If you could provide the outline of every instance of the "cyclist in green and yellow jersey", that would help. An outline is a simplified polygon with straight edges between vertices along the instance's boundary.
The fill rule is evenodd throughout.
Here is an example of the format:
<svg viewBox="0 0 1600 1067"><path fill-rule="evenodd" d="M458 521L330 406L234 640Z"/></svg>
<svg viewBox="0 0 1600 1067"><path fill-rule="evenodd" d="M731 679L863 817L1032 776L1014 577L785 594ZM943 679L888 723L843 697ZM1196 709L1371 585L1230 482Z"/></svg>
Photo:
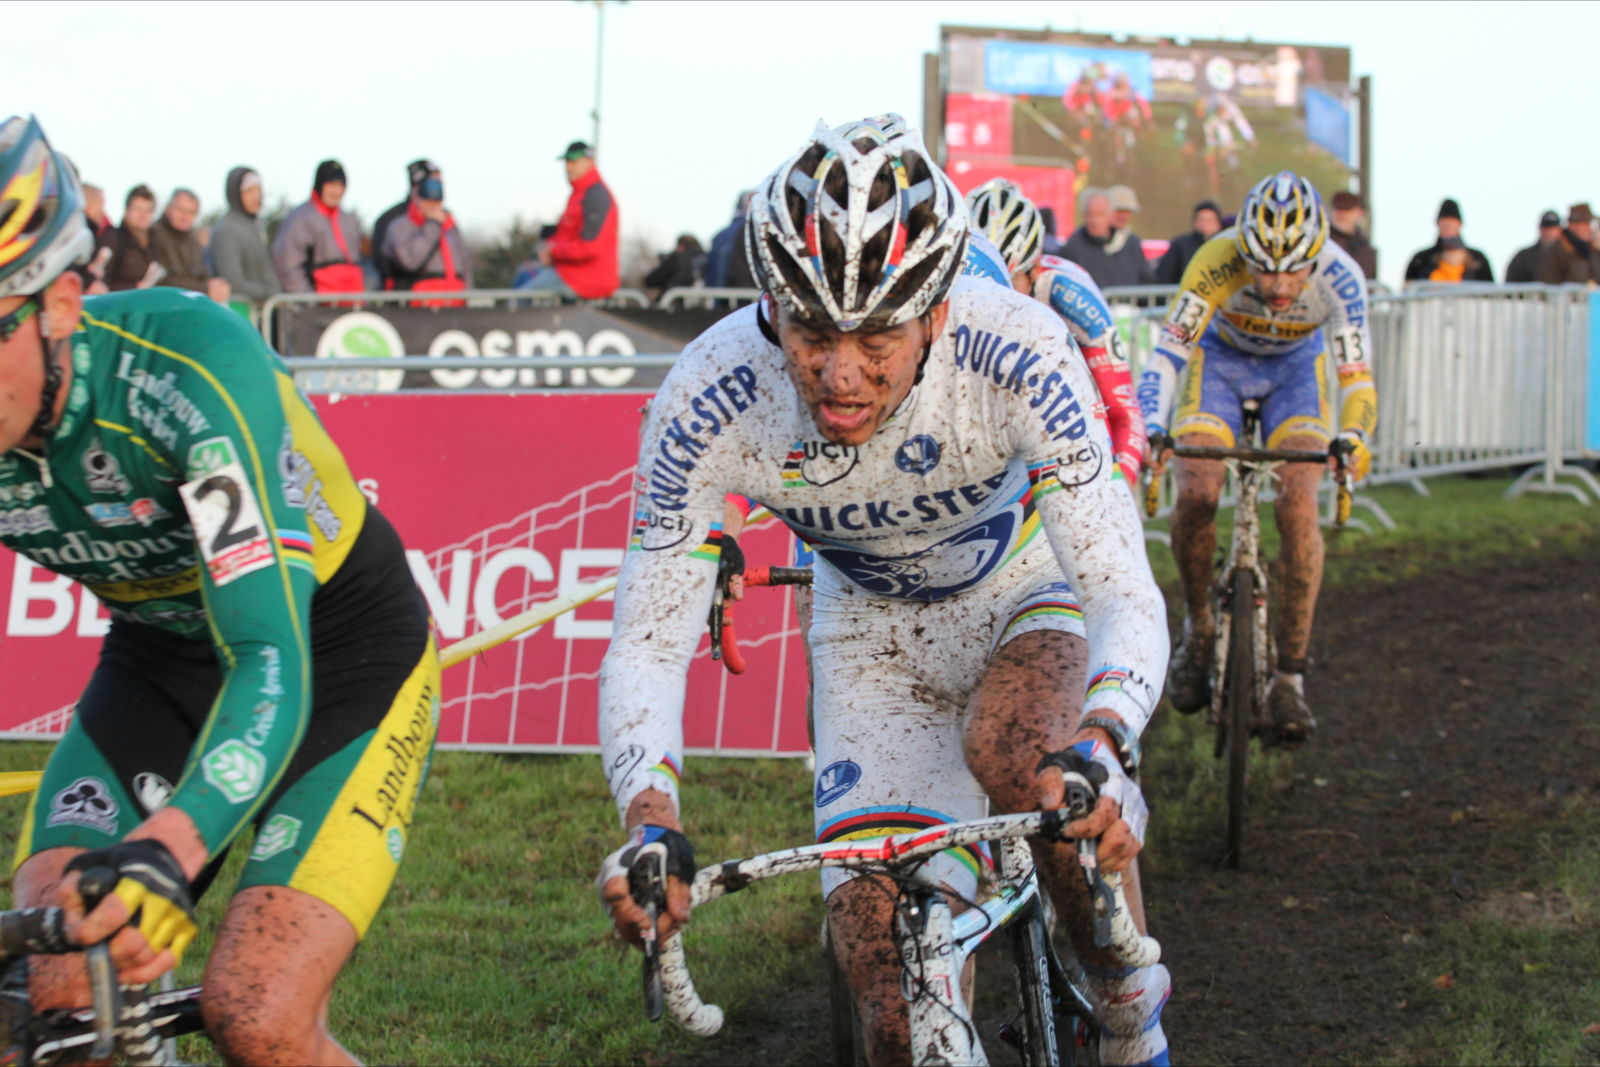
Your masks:
<svg viewBox="0 0 1600 1067"><path fill-rule="evenodd" d="M203 1003L211 1037L228 1060L258 1063L354 1062L325 1030L331 986L387 893L407 839L437 726L439 667L426 611L393 528L359 491L343 459L278 359L246 321L198 294L159 288L84 299L75 266L92 252L78 179L32 120L11 118L0 133L0 543L93 591L112 615L109 634L19 836L15 897L23 905L64 904L83 944L108 938L124 982L147 982L173 966L194 934L192 902L212 879L231 844L253 825L255 841L208 962ZM81 965L39 957L32 962L31 991L41 1008L82 1002ZM117 871L116 889L85 916L77 873L97 865Z"/></svg>

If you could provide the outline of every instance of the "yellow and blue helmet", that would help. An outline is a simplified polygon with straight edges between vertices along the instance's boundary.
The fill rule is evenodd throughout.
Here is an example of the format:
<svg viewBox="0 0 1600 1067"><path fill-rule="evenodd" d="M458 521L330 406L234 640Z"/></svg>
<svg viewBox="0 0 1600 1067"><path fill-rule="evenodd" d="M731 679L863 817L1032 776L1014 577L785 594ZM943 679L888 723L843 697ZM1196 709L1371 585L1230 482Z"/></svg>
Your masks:
<svg viewBox="0 0 1600 1067"><path fill-rule="evenodd" d="M93 253L94 241L85 217L83 196L79 179L71 164L51 148L36 119L14 116L0 123L0 297L35 294L72 266L85 262Z"/></svg>
<svg viewBox="0 0 1600 1067"><path fill-rule="evenodd" d="M1252 268L1260 272L1279 273L1298 270L1313 263L1326 244L1329 225L1322 199L1313 184L1307 179L1290 171L1282 171L1257 183L1247 195L1238 217L1235 241L1239 253Z"/></svg>

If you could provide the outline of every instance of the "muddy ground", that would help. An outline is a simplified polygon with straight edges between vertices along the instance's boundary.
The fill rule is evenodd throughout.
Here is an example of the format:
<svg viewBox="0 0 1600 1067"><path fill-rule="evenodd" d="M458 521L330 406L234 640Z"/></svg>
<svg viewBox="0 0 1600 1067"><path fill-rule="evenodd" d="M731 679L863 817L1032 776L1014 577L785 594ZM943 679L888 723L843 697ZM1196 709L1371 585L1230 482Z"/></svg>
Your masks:
<svg viewBox="0 0 1600 1067"><path fill-rule="evenodd" d="M1260 775L1248 820L1244 870L1221 869L1222 823L1162 810L1183 802L1162 784L1162 735L1147 752L1146 781L1153 811L1146 894L1152 931L1162 942L1175 987L1164 1018L1177 1063L1369 1062L1394 1059L1398 1034L1413 1034L1407 1058L1430 1063L1451 1053L1415 1044L1433 1019L1418 951L1434 930L1499 908L1560 908L1518 893L1529 886L1522 843L1540 834L1554 850L1592 830L1555 817L1574 792L1600 793L1600 731L1595 694L1600 676L1600 545L1588 554L1534 557L1474 569L1443 568L1392 584L1330 587L1319 608L1308 695L1323 727L1310 746ZM759 1012L738 1012L739 1039L710 1041L691 1062L819 1063L828 1061L826 974L819 961L813 985L792 989ZM979 964L990 991L1010 989L1006 961L989 955ZM992 1011L983 1038L997 1063L1012 1058L996 1039Z"/></svg>

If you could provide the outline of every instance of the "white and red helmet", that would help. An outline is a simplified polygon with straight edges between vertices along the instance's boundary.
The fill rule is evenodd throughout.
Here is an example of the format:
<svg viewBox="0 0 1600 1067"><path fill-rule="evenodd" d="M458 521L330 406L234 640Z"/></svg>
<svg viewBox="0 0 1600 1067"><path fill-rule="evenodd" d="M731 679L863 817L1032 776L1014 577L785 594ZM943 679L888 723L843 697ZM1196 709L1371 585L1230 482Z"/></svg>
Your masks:
<svg viewBox="0 0 1600 1067"><path fill-rule="evenodd" d="M943 299L961 270L967 236L967 212L956 186L932 160L918 134L896 115L885 115L833 129L819 122L809 142L761 183L751 204L744 238L758 284L791 314L808 321L846 331L884 329L920 316Z"/></svg>

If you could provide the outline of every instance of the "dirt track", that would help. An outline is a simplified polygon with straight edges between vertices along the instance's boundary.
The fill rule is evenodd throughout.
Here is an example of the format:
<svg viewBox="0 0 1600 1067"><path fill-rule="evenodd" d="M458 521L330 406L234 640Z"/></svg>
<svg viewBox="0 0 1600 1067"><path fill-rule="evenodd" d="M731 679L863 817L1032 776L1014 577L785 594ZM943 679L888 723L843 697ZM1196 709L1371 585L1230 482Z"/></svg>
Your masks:
<svg viewBox="0 0 1600 1067"><path fill-rule="evenodd" d="M1151 925L1175 978L1165 1019L1176 1063L1368 1062L1393 1057L1396 1034L1426 1026L1431 1008L1419 993L1419 950L1433 929L1497 907L1559 908L1559 902L1528 902L1516 894L1527 878L1517 846L1531 833L1550 835L1555 849L1589 830L1550 818L1573 791L1600 792L1600 727L1594 716L1600 636L1600 548L1583 555L1525 559L1477 570L1444 569L1388 585L1327 589L1319 609L1308 694L1323 726L1314 742L1264 775L1247 821L1246 870L1221 870L1221 820L1165 818L1174 786L1163 786L1160 738L1147 751L1147 784L1153 811L1146 894ZM791 990L759 1018L740 1019L743 1041L710 1041L691 1060L698 1063L827 1063L825 974L819 959L813 984ZM1010 986L1007 962L980 953L980 974L991 993ZM990 1022L982 1026L985 1044L997 1064L1012 1059Z"/></svg>
<svg viewBox="0 0 1600 1067"><path fill-rule="evenodd" d="M1427 1023L1417 1009L1419 956L1430 930L1516 897L1526 877L1518 845L1539 832L1571 840L1588 830L1550 818L1571 792L1600 790L1600 731L1593 718L1600 643L1600 567L1591 555L1534 559L1468 572L1444 570L1380 589L1330 589L1323 598L1313 652L1319 667L1307 686L1323 730L1249 816L1246 871L1218 871L1216 838L1170 841L1149 890L1152 929L1161 937L1176 984L1167 1015L1177 1063L1369 1062L1391 1054L1396 1034Z"/></svg>

